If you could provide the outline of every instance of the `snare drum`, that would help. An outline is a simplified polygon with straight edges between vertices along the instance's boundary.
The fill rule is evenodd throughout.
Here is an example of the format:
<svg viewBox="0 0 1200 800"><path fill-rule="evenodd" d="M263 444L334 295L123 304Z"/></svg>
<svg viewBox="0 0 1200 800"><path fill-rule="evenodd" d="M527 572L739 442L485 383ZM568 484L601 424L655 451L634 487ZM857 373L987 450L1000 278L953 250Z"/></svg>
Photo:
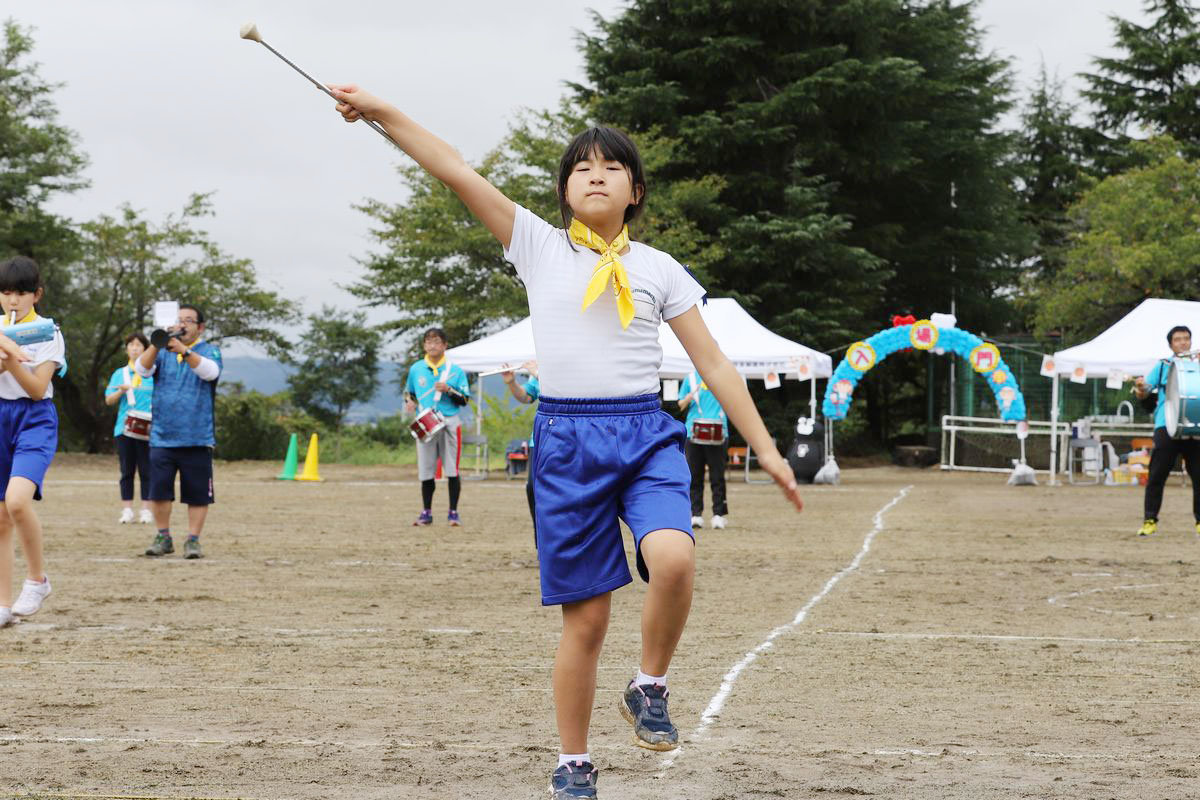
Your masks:
<svg viewBox="0 0 1200 800"><path fill-rule="evenodd" d="M442 414L434 408L419 410L415 421L409 425L412 436L419 442L425 442L446 427L446 423Z"/></svg>
<svg viewBox="0 0 1200 800"><path fill-rule="evenodd" d="M725 441L724 424L720 419L696 419L691 424L690 442L701 445L720 445Z"/></svg>
<svg viewBox="0 0 1200 800"><path fill-rule="evenodd" d="M1167 379L1166 390L1165 424L1168 434L1174 438L1200 437L1200 372L1180 369L1179 364L1176 360L1172 365Z"/></svg>
<svg viewBox="0 0 1200 800"><path fill-rule="evenodd" d="M125 418L122 435L128 438L145 441L149 441L152 417L151 413L137 410L129 410Z"/></svg>

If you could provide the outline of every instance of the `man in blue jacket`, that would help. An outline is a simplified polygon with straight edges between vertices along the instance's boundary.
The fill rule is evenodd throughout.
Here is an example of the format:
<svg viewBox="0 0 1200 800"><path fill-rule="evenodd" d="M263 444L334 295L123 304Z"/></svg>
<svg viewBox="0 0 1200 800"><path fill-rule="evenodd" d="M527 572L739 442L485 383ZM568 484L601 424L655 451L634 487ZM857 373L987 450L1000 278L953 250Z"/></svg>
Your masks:
<svg viewBox="0 0 1200 800"><path fill-rule="evenodd" d="M155 411L150 436L150 499L158 532L144 555L156 557L174 552L170 523L176 473L180 479L180 499L188 508L188 536L183 549L185 559L202 558L200 539L209 506L214 502L212 449L215 445L214 411L217 383L222 369L220 348L204 340L205 316L195 305L184 304L180 307L175 333L161 350L152 343L135 363L136 372L144 377L154 376L153 407Z"/></svg>

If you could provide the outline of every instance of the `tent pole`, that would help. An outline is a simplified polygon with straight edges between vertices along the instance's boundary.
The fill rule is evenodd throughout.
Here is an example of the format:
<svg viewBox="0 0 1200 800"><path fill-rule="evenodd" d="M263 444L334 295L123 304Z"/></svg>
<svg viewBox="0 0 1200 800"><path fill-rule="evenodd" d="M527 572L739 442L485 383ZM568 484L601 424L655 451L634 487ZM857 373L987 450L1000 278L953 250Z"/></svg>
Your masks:
<svg viewBox="0 0 1200 800"><path fill-rule="evenodd" d="M478 394L476 420L476 435L482 435L483 397L483 377L477 377L477 390Z"/></svg>
<svg viewBox="0 0 1200 800"><path fill-rule="evenodd" d="M1058 438L1057 425L1059 413L1059 376L1056 371L1052 380L1052 393L1050 413L1051 430L1049 476L1049 486L1057 485L1056 474L1058 459Z"/></svg>
<svg viewBox="0 0 1200 800"><path fill-rule="evenodd" d="M815 372L810 379L810 416L815 422L816 418L816 405L817 401L816 394L816 376Z"/></svg>

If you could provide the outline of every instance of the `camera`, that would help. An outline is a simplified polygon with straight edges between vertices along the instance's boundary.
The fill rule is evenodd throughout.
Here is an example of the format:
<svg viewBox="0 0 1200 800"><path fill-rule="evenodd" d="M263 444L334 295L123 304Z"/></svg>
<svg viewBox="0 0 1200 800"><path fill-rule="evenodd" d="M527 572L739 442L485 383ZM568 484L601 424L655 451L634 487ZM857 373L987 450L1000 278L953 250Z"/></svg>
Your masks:
<svg viewBox="0 0 1200 800"><path fill-rule="evenodd" d="M184 332L180 330L169 331L161 329L156 329L151 333L150 338L151 344L155 347L161 350L165 347L171 338L182 339Z"/></svg>

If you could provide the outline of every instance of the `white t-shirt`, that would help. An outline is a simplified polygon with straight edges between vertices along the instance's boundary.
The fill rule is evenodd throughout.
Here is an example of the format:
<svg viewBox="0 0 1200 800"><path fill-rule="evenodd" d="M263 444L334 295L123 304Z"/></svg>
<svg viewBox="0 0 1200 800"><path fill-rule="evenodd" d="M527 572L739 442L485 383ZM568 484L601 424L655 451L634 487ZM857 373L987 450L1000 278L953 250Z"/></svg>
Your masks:
<svg viewBox="0 0 1200 800"><path fill-rule="evenodd" d="M53 340L24 346L21 348L33 358L27 362L22 362L23 366L32 369L48 361L52 361L60 365L65 362L65 342L60 332L56 330ZM7 399L29 398L28 394L6 368L0 375L0 398ZM47 385L43 399L53 398L53 381Z"/></svg>
<svg viewBox="0 0 1200 800"><path fill-rule="evenodd" d="M511 243L504 253L527 288L542 396L565 398L618 397L658 393L662 352L658 337L659 324L689 311L706 293L693 277L671 256L639 242L630 242L628 253L620 257L629 279L636 313L628 328L622 328L611 283L595 302L581 311L583 297L600 255L581 245L572 246L566 232L547 223L523 207L517 205Z"/></svg>

